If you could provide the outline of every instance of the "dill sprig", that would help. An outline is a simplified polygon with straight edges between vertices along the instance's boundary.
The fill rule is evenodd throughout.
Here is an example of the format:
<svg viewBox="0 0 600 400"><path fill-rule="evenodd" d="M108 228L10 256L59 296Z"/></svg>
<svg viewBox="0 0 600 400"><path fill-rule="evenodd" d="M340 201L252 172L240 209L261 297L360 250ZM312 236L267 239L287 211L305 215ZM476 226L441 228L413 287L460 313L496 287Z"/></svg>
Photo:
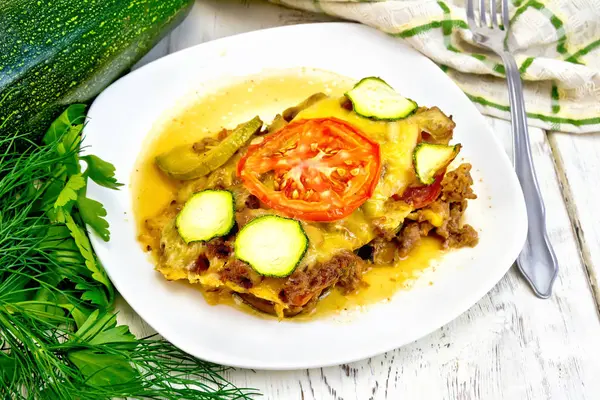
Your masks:
<svg viewBox="0 0 600 400"><path fill-rule="evenodd" d="M223 367L199 360L181 351L166 341L156 337L136 338L126 326L117 324L114 308L114 289L92 250L84 226L88 225L106 240L108 236L108 225L104 219L106 212L101 204L86 197L85 187L88 179L111 189L118 188L112 165L94 156L79 157L85 106L75 105L70 107L51 125L42 144L27 142L27 136L17 134L0 137L0 399L92 399L132 398L167 399L249 399L257 391L235 387L222 377Z"/></svg>

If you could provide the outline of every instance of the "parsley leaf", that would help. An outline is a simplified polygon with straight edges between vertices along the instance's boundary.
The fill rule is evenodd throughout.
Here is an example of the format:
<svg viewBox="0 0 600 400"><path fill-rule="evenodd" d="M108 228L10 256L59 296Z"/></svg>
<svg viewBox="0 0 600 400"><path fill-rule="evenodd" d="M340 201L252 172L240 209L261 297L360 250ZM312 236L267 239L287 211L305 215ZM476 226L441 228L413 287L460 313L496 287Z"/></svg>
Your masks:
<svg viewBox="0 0 600 400"><path fill-rule="evenodd" d="M43 143L50 144L55 142L64 135L67 130L71 129L73 125L82 125L85 120L85 111L86 105L82 104L73 104L66 109L50 126L43 138Z"/></svg>
<svg viewBox="0 0 600 400"><path fill-rule="evenodd" d="M92 199L87 198L81 191L77 200L77 207L84 222L92 228L104 241L108 241L110 239L109 226L108 222L104 218L107 214L107 213L102 204Z"/></svg>
<svg viewBox="0 0 600 400"><path fill-rule="evenodd" d="M94 155L87 155L80 158L86 162L88 167L84 173L99 185L112 189L116 189L123 184L118 183L115 177L115 167L111 164Z"/></svg>
<svg viewBox="0 0 600 400"><path fill-rule="evenodd" d="M84 260L79 251L67 227L63 225L56 224L49 227L44 236L44 240L40 243L39 248L40 250L48 252L57 263L55 270L59 273L61 273L64 278L71 278L65 269L70 267L72 265L78 265L85 261Z"/></svg>
<svg viewBox="0 0 600 400"><path fill-rule="evenodd" d="M81 141L81 132L84 126L85 118L85 105L81 104L76 104L70 106L53 122L43 138L43 142L46 144L57 142L56 150L59 155L66 156L62 161L62 163L70 175L77 174L80 170L78 152Z"/></svg>
<svg viewBox="0 0 600 400"><path fill-rule="evenodd" d="M137 372L123 353L105 353L101 347L94 350L89 349L68 352L68 357L77 367L86 378L89 385L116 385L126 383L139 377ZM135 336L130 333L127 326L116 326L116 315L104 313L94 310L73 336L71 342L89 345L112 345L120 350L130 349L134 350L136 343Z"/></svg>
<svg viewBox="0 0 600 400"><path fill-rule="evenodd" d="M79 226L75 222L70 214L65 215L66 224L81 254L84 258L86 267L92 272L92 278L97 281L105 285L110 290L112 290L112 286L107 277L105 272L99 265L95 257L90 243L85 231Z"/></svg>
<svg viewBox="0 0 600 400"><path fill-rule="evenodd" d="M81 299L89 302L102 308L107 308L109 304L109 301L104 290L103 291L102 286L85 281L82 281L76 284L75 288L83 291Z"/></svg>
<svg viewBox="0 0 600 400"><path fill-rule="evenodd" d="M116 325L116 315L104 313L101 315L99 310L94 310L88 317L84 324L74 333L72 341L76 341L87 342L103 330L111 328Z"/></svg>
<svg viewBox="0 0 600 400"><path fill-rule="evenodd" d="M78 307L72 304L68 303L63 303L65 304L60 304L61 307L70 312L75 322L77 327L79 327L83 325L89 316L90 311L80 306Z"/></svg>
<svg viewBox="0 0 600 400"><path fill-rule="evenodd" d="M133 342L136 340L134 335L130 332L128 326L124 325L120 325L109 329L104 330L99 333L91 339L88 343L93 344L103 344L112 343L129 342Z"/></svg>
<svg viewBox="0 0 600 400"><path fill-rule="evenodd" d="M91 274L87 267L86 260L82 255L79 248L67 226L58 224L50 226L43 241L40 245L40 250L47 252L56 262L55 266L56 272L60 274L63 278L75 283L75 288L82 291L81 296L81 300L88 301L97 306L103 309L109 308L109 302L103 284L87 279ZM70 307L65 304L59 304L64 308L71 312L79 327L81 325L80 320L83 311L81 303ZM85 268L81 269L82 264Z"/></svg>
<svg viewBox="0 0 600 400"><path fill-rule="evenodd" d="M61 208L66 209L73 201L77 200L77 192L81 189L86 185L85 179L83 178L81 174L77 174L71 176L64 187L60 192L54 204L54 209Z"/></svg>
<svg viewBox="0 0 600 400"><path fill-rule="evenodd" d="M46 212L51 221L54 223L58 222L57 213L54 208L54 204L65 185L66 177L66 173L56 178L53 178L50 182L43 194L41 198L42 199L38 199L37 208Z"/></svg>
<svg viewBox="0 0 600 400"><path fill-rule="evenodd" d="M68 358L81 372L86 379L87 385L112 387L114 385L125 384L137 379L139 373L133 368L128 360L123 355L115 354L108 354L98 350L80 350L68 352Z"/></svg>

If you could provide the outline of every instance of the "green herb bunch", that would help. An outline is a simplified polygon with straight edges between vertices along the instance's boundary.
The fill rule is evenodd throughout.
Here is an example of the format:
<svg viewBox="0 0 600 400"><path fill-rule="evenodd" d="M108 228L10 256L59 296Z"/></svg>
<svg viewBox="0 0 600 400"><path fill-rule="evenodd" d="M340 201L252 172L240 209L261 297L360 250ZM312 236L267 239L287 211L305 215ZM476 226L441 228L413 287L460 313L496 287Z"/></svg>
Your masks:
<svg viewBox="0 0 600 400"><path fill-rule="evenodd" d="M72 105L51 125L41 144L29 142L25 150L20 146L27 137L17 134L0 137L0 262L0 399L108 399L112 398L201 399L248 399L256 391L234 387L221 376L224 368L191 357L164 340L152 337L137 339L126 326L118 325L113 307L115 292L92 248L85 229L86 224L105 240L109 239L108 223L104 219L106 212L102 204L85 196L88 179L107 188L118 189L113 166L93 155L80 156L80 151L85 115L85 105Z"/></svg>

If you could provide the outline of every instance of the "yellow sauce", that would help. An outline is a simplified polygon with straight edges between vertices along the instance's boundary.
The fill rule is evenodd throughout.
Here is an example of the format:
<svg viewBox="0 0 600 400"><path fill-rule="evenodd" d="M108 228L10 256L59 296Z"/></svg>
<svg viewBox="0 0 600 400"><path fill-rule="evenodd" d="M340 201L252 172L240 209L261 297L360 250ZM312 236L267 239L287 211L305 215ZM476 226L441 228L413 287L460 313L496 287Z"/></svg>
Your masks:
<svg viewBox="0 0 600 400"><path fill-rule="evenodd" d="M419 246L412 250L409 256L392 266L374 266L365 274L363 279L368 286L361 288L353 293L344 295L337 289L332 290L328 295L319 302L312 313L299 315L296 319L302 320L334 314L344 310L351 311L362 306L388 300L399 290L408 289L414 281L438 257L442 254L440 241L430 237L425 237Z"/></svg>
<svg viewBox="0 0 600 400"><path fill-rule="evenodd" d="M181 144L196 142L206 136L212 135L224 128L232 128L258 114L266 122L271 121L276 114L298 103L315 92L322 92L334 96L340 96L354 84L353 80L324 71L309 69L300 69L266 74L246 79L221 89L198 94L188 107L176 110L170 117L165 118L157 124L146 140L146 144L138 159L132 178L133 206L141 245L145 249L152 241L143 221L160 213L174 198L178 189L178 183L166 177L156 166L154 160L157 155ZM389 299L397 291L408 286L433 260L441 255L440 242L426 237L420 246L413 250L409 256L394 266L371 268L363 278L368 285L351 294L344 295L336 289L331 291L310 314L297 317L293 320L306 320ZM249 307L232 300L231 295L219 296L214 293L204 293L209 303L229 304L246 311L256 312Z"/></svg>

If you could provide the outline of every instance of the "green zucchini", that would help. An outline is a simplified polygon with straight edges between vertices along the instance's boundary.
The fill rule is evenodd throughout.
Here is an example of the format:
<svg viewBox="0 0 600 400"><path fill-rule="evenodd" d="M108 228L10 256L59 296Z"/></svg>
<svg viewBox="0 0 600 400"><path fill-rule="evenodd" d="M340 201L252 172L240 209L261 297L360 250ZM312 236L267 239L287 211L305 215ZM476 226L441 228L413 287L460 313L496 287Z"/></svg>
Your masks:
<svg viewBox="0 0 600 400"><path fill-rule="evenodd" d="M277 277L285 277L290 275L301 261L308 247L308 238L299 221L274 215L266 215L253 220L243 227L238 234L234 244L234 251L237 258L248 263L255 271L264 276Z"/></svg>
<svg viewBox="0 0 600 400"><path fill-rule="evenodd" d="M193 195L185 204L183 208L176 217L176 227L183 240L187 243L199 241L207 241L216 237L228 235L235 223L235 208L233 194L225 190L204 190Z"/></svg>
<svg viewBox="0 0 600 400"><path fill-rule="evenodd" d="M195 146L191 144L180 145L165 153L161 154L156 157L156 163L159 168L174 179L185 180L195 179L206 175L213 171L224 164L243 146L260 130L263 124L260 118L257 116L251 120L238 126L224 139L214 147L200 152L195 151Z"/></svg>
<svg viewBox="0 0 600 400"><path fill-rule="evenodd" d="M65 0L41 1L35 0L1 0L0 5L0 101L0 137L6 135L8 131L26 134L27 139L36 141L43 135L51 121L71 103L87 103L118 77L122 75L187 15L194 0L93 0L87 1Z"/></svg>
<svg viewBox="0 0 600 400"><path fill-rule="evenodd" d="M413 163L416 175L421 183L429 185L435 181L435 177L451 163L458 154L461 148L461 144L452 145L448 145L425 143L419 143L415 148L413 152Z"/></svg>
<svg viewBox="0 0 600 400"><path fill-rule="evenodd" d="M399 94L383 80L377 77L368 77L362 79L349 91L345 94L352 103L354 111L361 116L377 120L384 120L391 121L405 118L413 113L418 107L417 103L410 99L404 97Z"/></svg>

